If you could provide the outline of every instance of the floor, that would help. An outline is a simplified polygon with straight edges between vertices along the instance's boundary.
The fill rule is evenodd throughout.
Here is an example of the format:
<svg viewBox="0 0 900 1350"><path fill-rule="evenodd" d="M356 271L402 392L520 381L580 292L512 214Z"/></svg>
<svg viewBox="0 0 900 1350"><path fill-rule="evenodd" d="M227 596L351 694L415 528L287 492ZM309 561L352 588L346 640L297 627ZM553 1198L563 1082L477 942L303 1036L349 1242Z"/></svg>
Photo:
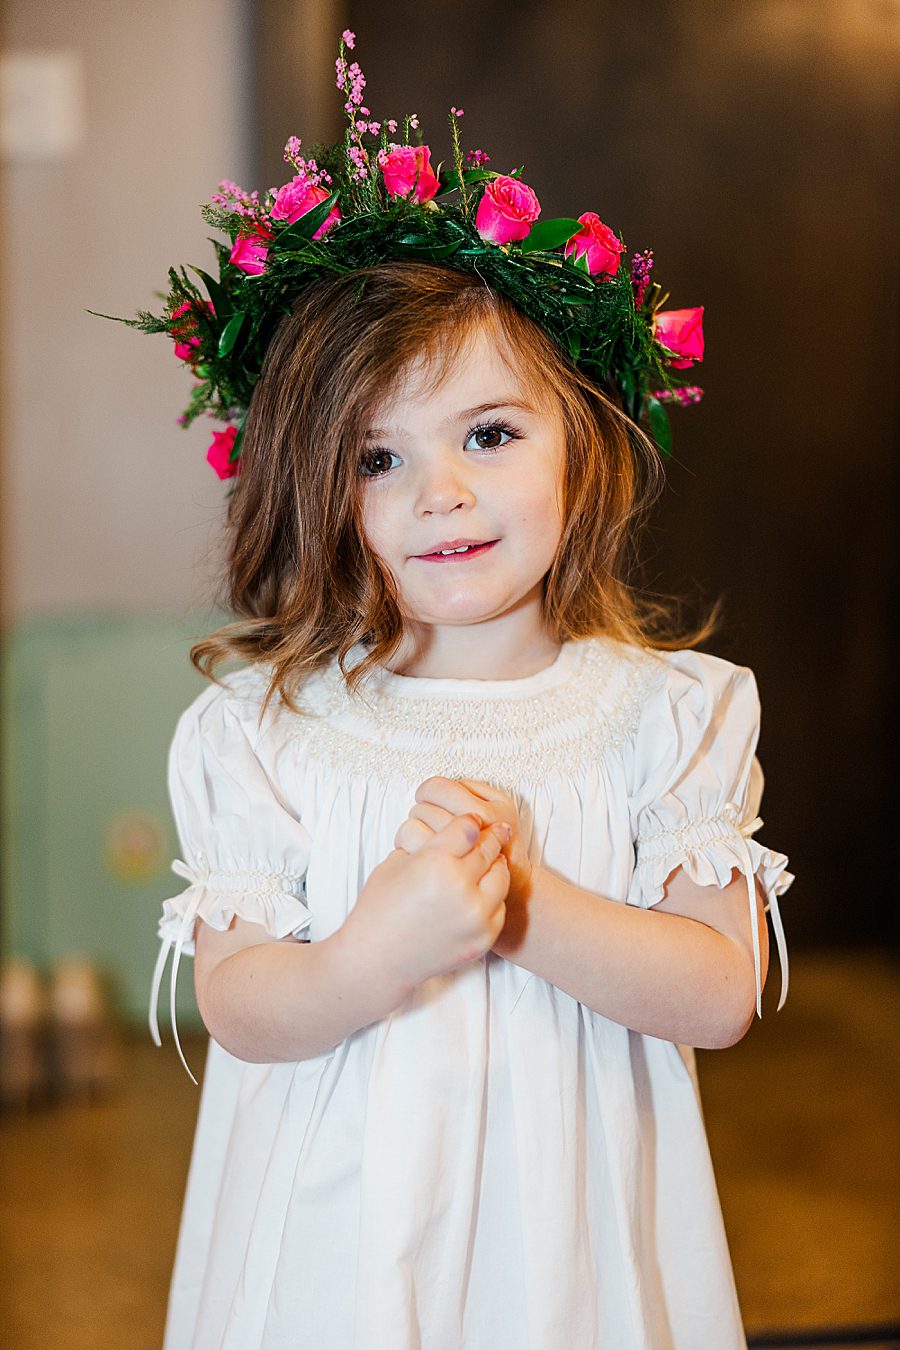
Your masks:
<svg viewBox="0 0 900 1350"><path fill-rule="evenodd" d="M793 957L791 997L776 1016L774 988L767 989L764 1017L736 1048L699 1055L704 1108L745 1320L751 1339L775 1345L768 1331L900 1322L900 1056L900 964L878 954ZM16 1350L160 1350L167 1290L198 1093L184 1074L169 1040L159 1051L142 1035L128 1041L119 1086L101 1102L47 1106L26 1116L5 1115L0 1128L0 1346ZM841 1345L898 1346L899 1339L860 1332ZM189 1062L202 1063L203 1041L186 1045Z"/></svg>

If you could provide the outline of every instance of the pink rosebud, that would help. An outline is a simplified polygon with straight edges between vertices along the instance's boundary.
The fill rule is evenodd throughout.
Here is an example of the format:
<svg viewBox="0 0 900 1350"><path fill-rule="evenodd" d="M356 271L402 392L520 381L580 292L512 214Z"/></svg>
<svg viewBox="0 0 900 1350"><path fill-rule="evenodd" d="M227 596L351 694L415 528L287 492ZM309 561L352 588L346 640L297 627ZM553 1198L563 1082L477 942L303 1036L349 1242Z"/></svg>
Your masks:
<svg viewBox="0 0 900 1350"><path fill-rule="evenodd" d="M576 259L585 256L589 273L597 277L614 276L618 270L620 257L625 248L612 230L602 223L596 213L587 212L578 217L583 228L566 242L564 253L567 258L574 254Z"/></svg>
<svg viewBox="0 0 900 1350"><path fill-rule="evenodd" d="M208 462L222 481L235 476L241 472L240 459L234 462L229 462L237 432L235 426L229 426L223 431L214 432L213 441L208 449L206 457Z"/></svg>
<svg viewBox="0 0 900 1350"><path fill-rule="evenodd" d="M696 362L702 361L704 353L704 338L702 324L704 310L703 306L671 311L658 311L653 318L653 335L661 345L679 359L670 359L668 365L678 369L687 368Z"/></svg>
<svg viewBox="0 0 900 1350"><path fill-rule="evenodd" d="M541 209L535 193L530 187L511 177L499 176L487 182L476 213L476 228L481 237L496 244L502 244L523 239L529 232Z"/></svg>
<svg viewBox="0 0 900 1350"><path fill-rule="evenodd" d="M398 146L378 157L387 191L392 197L406 197L413 193L413 201L424 202L433 198L441 186L430 165L430 147L424 146Z"/></svg>
<svg viewBox="0 0 900 1350"><path fill-rule="evenodd" d="M272 219L293 223L329 196L328 192L302 175L297 175L292 181L281 187L278 191L270 214ZM318 240L341 219L340 209L335 205L331 210L322 225L315 232L311 238Z"/></svg>
<svg viewBox="0 0 900 1350"><path fill-rule="evenodd" d="M246 273L252 275L260 275L265 269L269 243L274 236L257 223L256 229L251 233L240 233L236 239L229 260L234 265Z"/></svg>

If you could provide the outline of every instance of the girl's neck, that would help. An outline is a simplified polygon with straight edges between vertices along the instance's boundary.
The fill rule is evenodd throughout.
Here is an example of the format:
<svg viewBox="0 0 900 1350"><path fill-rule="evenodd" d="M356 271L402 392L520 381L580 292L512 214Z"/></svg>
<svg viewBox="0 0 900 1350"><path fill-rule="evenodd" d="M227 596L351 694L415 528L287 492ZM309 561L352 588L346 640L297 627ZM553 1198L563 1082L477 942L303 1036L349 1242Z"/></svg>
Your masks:
<svg viewBox="0 0 900 1350"><path fill-rule="evenodd" d="M410 677L445 679L509 680L523 678L536 674L553 664L559 655L562 645L548 634L539 633L524 641L515 631L486 633L487 625L474 625L463 627L429 628L419 635L408 635L388 669L393 673Z"/></svg>

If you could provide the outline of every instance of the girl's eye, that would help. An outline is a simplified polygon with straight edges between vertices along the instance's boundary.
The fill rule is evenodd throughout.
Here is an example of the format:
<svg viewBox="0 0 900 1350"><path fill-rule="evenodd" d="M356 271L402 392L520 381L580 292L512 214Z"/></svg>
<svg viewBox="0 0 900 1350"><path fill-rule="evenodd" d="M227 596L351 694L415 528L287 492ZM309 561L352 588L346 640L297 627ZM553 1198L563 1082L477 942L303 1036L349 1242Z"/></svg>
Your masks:
<svg viewBox="0 0 900 1350"><path fill-rule="evenodd" d="M360 461L359 470L363 477L382 477L391 467L388 462L385 466L384 461L390 459L392 452L384 449L375 449L363 455ZM378 466L381 461L381 467Z"/></svg>
<svg viewBox="0 0 900 1350"><path fill-rule="evenodd" d="M468 448L470 440L475 439L476 444L473 448L484 450L496 450L501 448L510 441L514 439L519 439L519 435L508 424L501 422L480 425L469 432L465 447ZM502 435L507 440L499 440Z"/></svg>
<svg viewBox="0 0 900 1350"><path fill-rule="evenodd" d="M492 452L499 450L511 441L521 438L520 434L505 422L494 422L473 427L468 433L463 448ZM364 454L360 459L359 471L362 476L370 478L378 478L385 477L392 467L390 461L394 453L386 449L376 448ZM475 444L469 444L474 440Z"/></svg>

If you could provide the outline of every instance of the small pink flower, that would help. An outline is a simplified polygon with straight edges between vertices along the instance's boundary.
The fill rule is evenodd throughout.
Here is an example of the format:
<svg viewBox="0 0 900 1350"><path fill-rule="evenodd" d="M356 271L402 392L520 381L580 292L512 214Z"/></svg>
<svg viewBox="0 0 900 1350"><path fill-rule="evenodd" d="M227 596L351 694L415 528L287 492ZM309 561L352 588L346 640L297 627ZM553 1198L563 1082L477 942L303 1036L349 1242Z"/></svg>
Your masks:
<svg viewBox="0 0 900 1350"><path fill-rule="evenodd" d="M351 30L345 29L342 34L342 38L346 46L351 50L353 50L355 46L355 33Z"/></svg>
<svg viewBox="0 0 900 1350"><path fill-rule="evenodd" d="M194 361L201 341L197 334L196 305L190 301L186 301L172 312L171 318L173 322L169 332L175 341L174 352L177 358L183 361ZM211 314L215 313L212 303L207 301L197 303L203 303Z"/></svg>
<svg viewBox="0 0 900 1350"><path fill-rule="evenodd" d="M206 459L221 480L227 479L238 475L241 470L240 458L234 462L229 462L237 432L235 426L229 426L223 431L214 432L212 444L208 448Z"/></svg>
<svg viewBox="0 0 900 1350"><path fill-rule="evenodd" d="M251 275L260 275L265 269L269 244L274 236L260 222L256 222L254 232L238 234L229 258L230 262L244 272Z"/></svg>
<svg viewBox="0 0 900 1350"><path fill-rule="evenodd" d="M535 193L530 187L511 177L499 176L487 182L476 213L476 228L481 237L496 244L502 244L523 239L529 232L541 209Z"/></svg>
<svg viewBox="0 0 900 1350"><path fill-rule="evenodd" d="M293 180L280 188L277 193L270 214L272 219L284 221L289 224L294 222L311 210L331 194L302 175L296 175ZM335 205L331 210L323 223L312 236L314 240L318 240L341 219L340 209Z"/></svg>
<svg viewBox="0 0 900 1350"><path fill-rule="evenodd" d="M379 164L382 170L385 186L389 194L394 197L408 197L412 192L415 202L424 202L433 198L441 186L430 165L430 151L428 146L398 146L379 156Z"/></svg>
<svg viewBox="0 0 900 1350"><path fill-rule="evenodd" d="M677 369L688 368L696 362L702 361L704 353L704 338L702 324L704 310L703 306L671 311L657 311L653 320L653 334L657 341L669 352L679 359L670 359L667 364Z"/></svg>
<svg viewBox="0 0 900 1350"><path fill-rule="evenodd" d="M624 246L612 230L602 223L596 213L586 212L578 218L583 228L566 242L564 253L567 258L574 254L577 259L585 255L590 274L599 277L615 275L619 267L619 262Z"/></svg>

